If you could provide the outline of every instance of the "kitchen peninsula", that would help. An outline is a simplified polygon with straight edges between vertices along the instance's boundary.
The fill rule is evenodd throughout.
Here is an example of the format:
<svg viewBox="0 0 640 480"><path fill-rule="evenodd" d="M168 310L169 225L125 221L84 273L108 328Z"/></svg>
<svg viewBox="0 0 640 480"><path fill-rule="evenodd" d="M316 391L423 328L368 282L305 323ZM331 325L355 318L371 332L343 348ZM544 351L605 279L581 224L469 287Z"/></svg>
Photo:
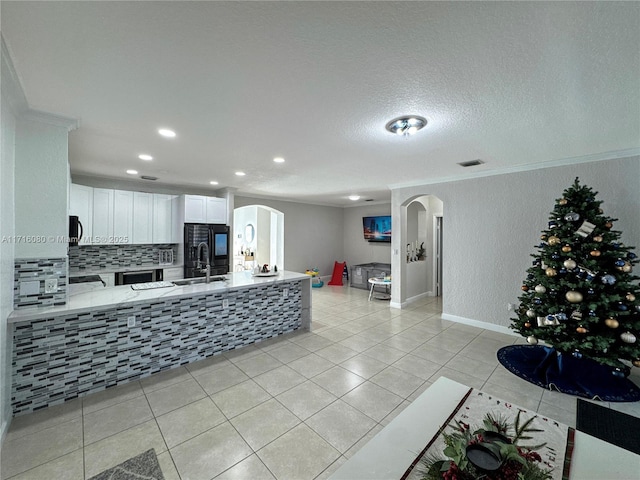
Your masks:
<svg viewBox="0 0 640 480"><path fill-rule="evenodd" d="M26 413L134 380L299 329L308 329L311 321L311 284L308 275L283 271L274 276L260 277L244 272L226 274L224 281L141 290L134 290L128 285L70 294L66 305L16 310L9 317L13 337L12 406L14 415Z"/></svg>

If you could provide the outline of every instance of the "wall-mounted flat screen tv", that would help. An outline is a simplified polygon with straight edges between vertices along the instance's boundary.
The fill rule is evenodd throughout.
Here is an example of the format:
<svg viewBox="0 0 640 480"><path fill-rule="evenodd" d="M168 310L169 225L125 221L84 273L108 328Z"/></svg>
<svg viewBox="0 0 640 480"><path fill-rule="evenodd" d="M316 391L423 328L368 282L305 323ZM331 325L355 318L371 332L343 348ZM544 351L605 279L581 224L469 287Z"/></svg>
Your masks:
<svg viewBox="0 0 640 480"><path fill-rule="evenodd" d="M370 242L391 242L391 216L369 216L367 217L363 217L363 223L364 239Z"/></svg>

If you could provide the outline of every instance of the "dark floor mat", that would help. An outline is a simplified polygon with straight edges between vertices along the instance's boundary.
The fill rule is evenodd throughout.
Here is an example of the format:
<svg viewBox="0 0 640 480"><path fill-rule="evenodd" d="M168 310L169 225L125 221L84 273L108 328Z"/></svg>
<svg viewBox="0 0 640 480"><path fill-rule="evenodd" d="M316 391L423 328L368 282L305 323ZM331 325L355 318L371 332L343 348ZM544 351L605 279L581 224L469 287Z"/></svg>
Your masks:
<svg viewBox="0 0 640 480"><path fill-rule="evenodd" d="M639 455L640 455L640 418L616 411L581 399L577 399L577 406L576 429L580 431L615 445Z"/></svg>

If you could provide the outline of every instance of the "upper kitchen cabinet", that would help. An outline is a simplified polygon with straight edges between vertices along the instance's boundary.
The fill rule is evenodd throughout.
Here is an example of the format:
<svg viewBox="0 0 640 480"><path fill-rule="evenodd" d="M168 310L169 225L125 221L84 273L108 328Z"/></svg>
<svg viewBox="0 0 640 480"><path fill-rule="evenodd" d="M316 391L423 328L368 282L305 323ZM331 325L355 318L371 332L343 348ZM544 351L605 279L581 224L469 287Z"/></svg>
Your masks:
<svg viewBox="0 0 640 480"><path fill-rule="evenodd" d="M72 184L69 205L69 215L77 216L82 226L82 237L79 242L79 245L87 245L91 244L92 237L93 209L93 188L81 185Z"/></svg>
<svg viewBox="0 0 640 480"><path fill-rule="evenodd" d="M206 197L206 223L215 224L227 224L227 220L226 199L222 198L212 197Z"/></svg>
<svg viewBox="0 0 640 480"><path fill-rule="evenodd" d="M165 194L153 194L153 224L152 239L154 244L165 243L172 243L174 239L173 214L173 204L175 204L174 196Z"/></svg>
<svg viewBox="0 0 640 480"><path fill-rule="evenodd" d="M116 244L124 244L133 243L133 192L129 191L114 190L114 226L113 231L114 239Z"/></svg>
<svg viewBox="0 0 640 480"><path fill-rule="evenodd" d="M202 223L227 224L226 199L222 198L191 195L184 195L184 223Z"/></svg>
<svg viewBox="0 0 640 480"><path fill-rule="evenodd" d="M93 244L112 244L114 241L113 237L114 225L114 190L110 189L94 188L93 193L92 231L93 235Z"/></svg>
<svg viewBox="0 0 640 480"><path fill-rule="evenodd" d="M149 244L153 243L152 233L153 231L153 197L151 193L133 192L133 244Z"/></svg>

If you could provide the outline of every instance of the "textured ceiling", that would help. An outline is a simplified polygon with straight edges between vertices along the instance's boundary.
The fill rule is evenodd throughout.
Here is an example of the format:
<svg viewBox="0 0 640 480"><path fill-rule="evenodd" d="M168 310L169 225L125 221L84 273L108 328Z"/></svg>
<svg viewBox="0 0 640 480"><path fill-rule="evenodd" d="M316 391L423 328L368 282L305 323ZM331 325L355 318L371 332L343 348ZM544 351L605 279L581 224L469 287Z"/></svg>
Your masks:
<svg viewBox="0 0 640 480"><path fill-rule="evenodd" d="M640 2L149 2L1 2L1 29L31 108L80 119L80 127L68 137L72 173L122 179L128 167L159 178L158 183L206 189L210 180L219 180L219 187L237 188L239 193L334 205L351 205L348 194L388 201L390 185L416 184L584 156L640 148ZM385 131L385 122L406 112L426 116L429 125L414 137L400 138ZM161 139L155 131L165 125L179 133L174 140ZM463 169L456 163L476 159L487 162L483 166ZM151 163L136 159L141 152L155 156ZM284 156L285 164L272 163L274 156ZM233 173L242 169L248 174L240 179Z"/></svg>

